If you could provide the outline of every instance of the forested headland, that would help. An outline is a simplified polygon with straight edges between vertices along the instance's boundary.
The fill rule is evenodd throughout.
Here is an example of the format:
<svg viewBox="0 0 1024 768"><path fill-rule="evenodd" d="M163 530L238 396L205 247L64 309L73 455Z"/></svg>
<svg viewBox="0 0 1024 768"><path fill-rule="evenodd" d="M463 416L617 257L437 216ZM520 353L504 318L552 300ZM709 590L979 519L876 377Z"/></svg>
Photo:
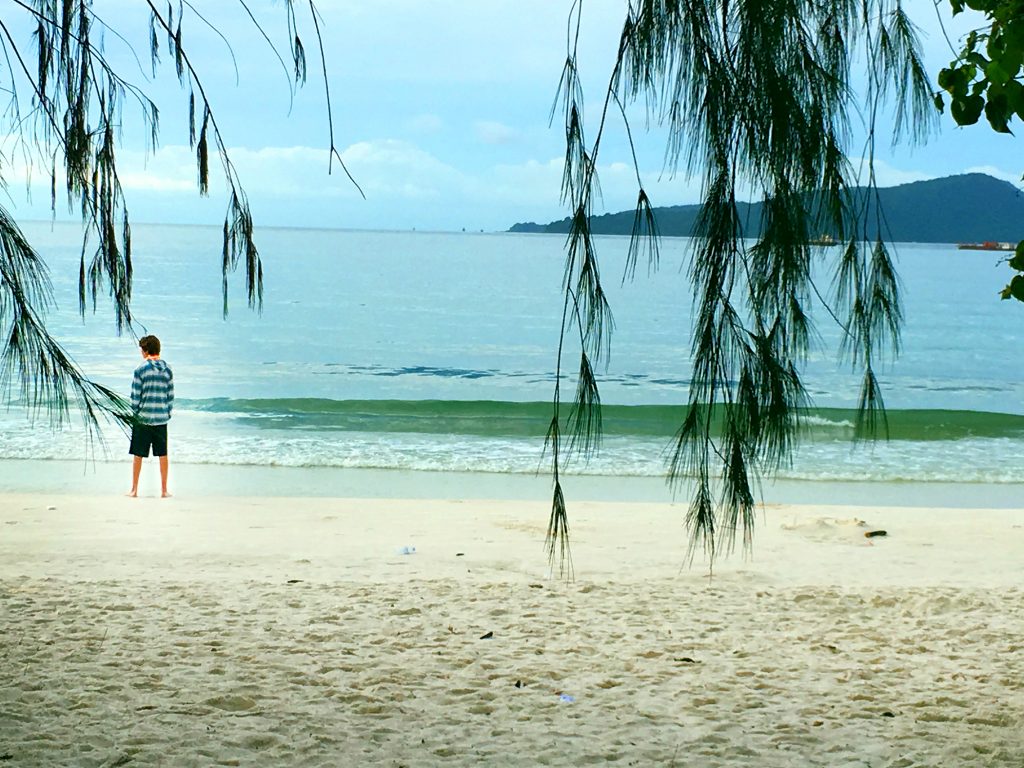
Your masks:
<svg viewBox="0 0 1024 768"><path fill-rule="evenodd" d="M915 182L879 189L877 193L856 187L849 192L852 204L866 207L864 239L874 240L878 235L880 221L884 239L897 242L941 243L987 241L1017 241L1024 237L1024 193L1011 183L980 173L971 173ZM666 236L693 236L700 208L698 204L654 208L655 218L659 233ZM594 234L629 235L633 231L635 211L630 210L593 216L590 224ZM762 216L762 202L740 203L741 218L749 228L743 235L751 238L759 235ZM570 218L565 218L548 224L517 223L508 231L531 233L565 233L569 232ZM824 229L818 234L836 236L841 234ZM880 205L881 216L874 215Z"/></svg>

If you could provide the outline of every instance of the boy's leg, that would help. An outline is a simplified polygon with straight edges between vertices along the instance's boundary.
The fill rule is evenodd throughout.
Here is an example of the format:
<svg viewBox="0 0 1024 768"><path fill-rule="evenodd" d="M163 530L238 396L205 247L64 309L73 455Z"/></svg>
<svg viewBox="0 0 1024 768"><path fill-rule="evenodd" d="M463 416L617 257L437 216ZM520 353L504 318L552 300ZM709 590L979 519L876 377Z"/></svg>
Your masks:
<svg viewBox="0 0 1024 768"><path fill-rule="evenodd" d="M142 466L143 458L149 455L151 444L151 436L146 426L141 424L133 424L129 452L133 456L132 483L131 490L125 495L136 498L138 490L138 483Z"/></svg>
<svg viewBox="0 0 1024 768"><path fill-rule="evenodd" d="M160 470L162 491L161 496L165 498L172 496L167 490L169 468L167 455L158 456Z"/></svg>
<svg viewBox="0 0 1024 768"><path fill-rule="evenodd" d="M154 455L158 458L161 480L161 497L166 498L171 495L168 491L168 455L167 424L152 426L153 450Z"/></svg>
<svg viewBox="0 0 1024 768"><path fill-rule="evenodd" d="M137 455L133 456L132 479L132 484L130 492L127 495L131 497L136 497L143 458Z"/></svg>

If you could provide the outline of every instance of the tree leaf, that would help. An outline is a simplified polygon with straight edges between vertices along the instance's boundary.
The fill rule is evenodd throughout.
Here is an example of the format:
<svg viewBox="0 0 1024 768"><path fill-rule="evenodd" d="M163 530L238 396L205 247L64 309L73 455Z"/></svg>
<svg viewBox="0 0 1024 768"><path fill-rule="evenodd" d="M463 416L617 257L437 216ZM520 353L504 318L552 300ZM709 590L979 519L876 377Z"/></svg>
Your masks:
<svg viewBox="0 0 1024 768"><path fill-rule="evenodd" d="M979 95L972 95L962 98L953 100L951 104L950 111L951 115L956 123L961 126L972 125L977 123L985 106L984 99Z"/></svg>
<svg viewBox="0 0 1024 768"><path fill-rule="evenodd" d="M1019 301L1024 302L1024 276L1016 274L1010 282L1008 288L1011 296Z"/></svg>
<svg viewBox="0 0 1024 768"><path fill-rule="evenodd" d="M1008 262L1009 266L1013 269L1020 272L1024 272L1024 239L1017 244L1014 255Z"/></svg>
<svg viewBox="0 0 1024 768"><path fill-rule="evenodd" d="M1014 51L1024 51L1024 18L1017 16L1002 26L1002 37L1004 38L1006 49Z"/></svg>
<svg viewBox="0 0 1024 768"><path fill-rule="evenodd" d="M1001 85L1009 81L1011 78L1010 74L1005 70L1002 64L999 60L991 60L985 68L985 76L992 82Z"/></svg>
<svg viewBox="0 0 1024 768"><path fill-rule="evenodd" d="M975 51L971 51L966 57L966 61L984 70L984 69L989 63L989 59L979 52Z"/></svg>
<svg viewBox="0 0 1024 768"><path fill-rule="evenodd" d="M1007 109L1008 113L1016 113L1020 117L1022 108L1024 108L1024 85L1015 80L1011 80L1003 86L1003 93L1007 100Z"/></svg>
<svg viewBox="0 0 1024 768"><path fill-rule="evenodd" d="M1010 46L1007 41L1007 46L999 61L1001 66L1007 73L1008 79L1012 79L1017 76L1024 61L1024 50L1019 46ZM1005 35L1002 39L1006 40Z"/></svg>
<svg viewBox="0 0 1024 768"><path fill-rule="evenodd" d="M984 108L987 120L994 131L999 133L1010 134L1012 133L1008 127L1008 121L1013 114L1009 109L1007 100L1005 94L999 93L990 97Z"/></svg>

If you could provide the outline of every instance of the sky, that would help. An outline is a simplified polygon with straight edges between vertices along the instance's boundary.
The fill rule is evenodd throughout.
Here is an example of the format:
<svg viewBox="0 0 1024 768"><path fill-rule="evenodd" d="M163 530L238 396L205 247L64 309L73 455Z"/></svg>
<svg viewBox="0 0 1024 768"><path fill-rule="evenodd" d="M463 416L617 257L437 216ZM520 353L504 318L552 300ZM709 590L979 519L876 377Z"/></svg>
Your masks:
<svg viewBox="0 0 1024 768"><path fill-rule="evenodd" d="M182 39L195 64L259 225L361 229L501 231L520 221L548 222L568 215L559 195L565 138L560 116L548 122L566 55L571 0L319 0L335 145L365 195L365 200L336 165L329 174L329 120L315 32L306 4L297 3L299 31L307 50L309 76L306 85L292 93L289 73L235 0L193 0L192 4L221 34L216 34L186 6ZM105 33L105 56L160 106L160 145L148 151L138 108L126 104L119 163L129 211L136 222L221 224L227 204L215 166L208 199L198 195L194 152L188 147L187 92L182 90L166 55L154 78L148 61L149 19L138 0L94 0L97 17L119 34ZM878 182L883 186L979 170L1018 184L1024 167L1017 138L996 135L986 124L960 129L945 115L938 135L924 146L881 147L876 160ZM588 129L592 131L611 69L625 11L625 0L584 0L580 54ZM664 171L665 132L637 106L629 111L642 179L655 206L699 202L701 180ZM598 162L603 203L594 213L628 210L636 200L636 178L621 121L612 123ZM49 190L38 167L20 184L24 162L4 144L7 201L17 217L49 217ZM934 77L953 57L931 0L909 0L904 4L923 32L926 69ZM285 4L279 0L252 0L248 5L290 67ZM948 36L956 42L973 20L948 18L948 7L941 6ZM57 218L72 218L65 204L58 204Z"/></svg>

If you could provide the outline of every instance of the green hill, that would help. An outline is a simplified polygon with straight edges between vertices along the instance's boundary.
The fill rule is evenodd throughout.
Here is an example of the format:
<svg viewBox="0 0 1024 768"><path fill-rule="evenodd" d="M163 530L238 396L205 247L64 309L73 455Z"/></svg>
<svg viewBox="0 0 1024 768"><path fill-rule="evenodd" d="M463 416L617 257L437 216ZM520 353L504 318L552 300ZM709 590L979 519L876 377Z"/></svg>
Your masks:
<svg viewBox="0 0 1024 768"><path fill-rule="evenodd" d="M883 231L886 239L897 242L948 243L993 240L1014 242L1024 238L1024 193L1012 184L981 173L972 173L910 183L877 190L884 217ZM668 236L692 236L700 205L681 205L654 209L660 234ZM597 234L630 235L635 213L630 210L592 217L592 229ZM511 232L567 233L569 228L569 218L545 224L521 223L509 228ZM877 235L874 196L862 188L855 188L852 194L867 205L868 237L873 240ZM748 237L758 236L762 205L758 202L740 204L741 217L752 223Z"/></svg>

